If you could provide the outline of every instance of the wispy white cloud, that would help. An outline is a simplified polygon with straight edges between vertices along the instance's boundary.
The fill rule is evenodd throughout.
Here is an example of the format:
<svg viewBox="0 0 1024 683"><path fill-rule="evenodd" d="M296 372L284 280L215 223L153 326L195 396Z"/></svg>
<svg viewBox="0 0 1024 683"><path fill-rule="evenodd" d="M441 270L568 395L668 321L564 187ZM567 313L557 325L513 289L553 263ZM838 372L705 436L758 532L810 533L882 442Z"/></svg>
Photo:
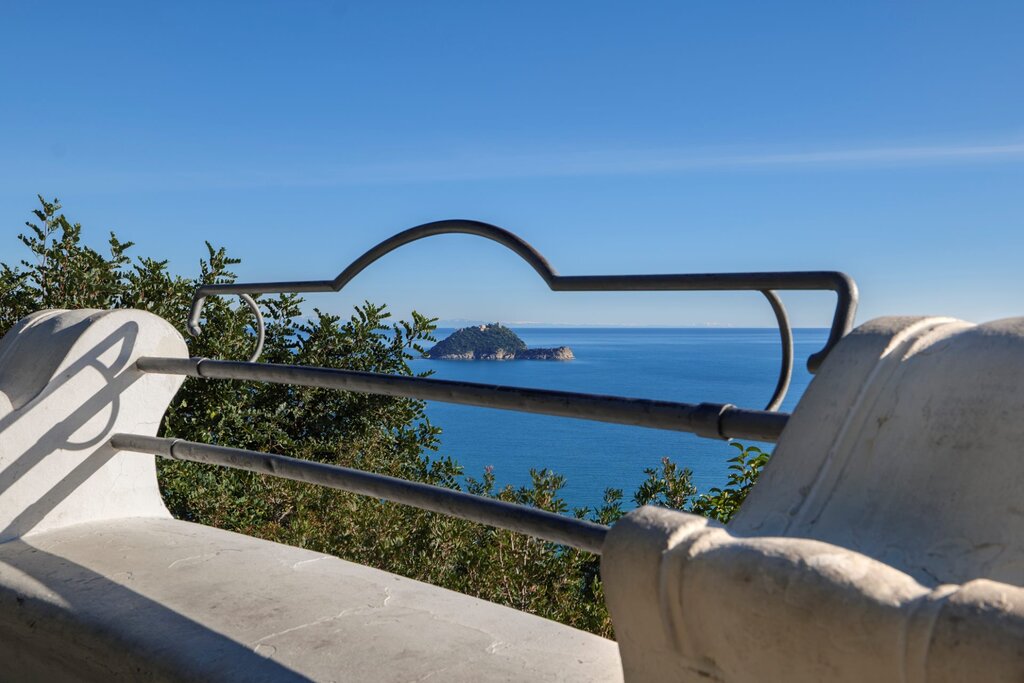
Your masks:
<svg viewBox="0 0 1024 683"><path fill-rule="evenodd" d="M248 176L255 182L259 176L266 184L332 185L363 183L462 181L510 178L572 177L658 174L737 169L763 169L811 166L824 168L880 167L898 165L916 166L1024 161L1024 142L1007 143L916 146L887 146L750 153L639 149L569 150L558 152L466 153L416 161L386 162L303 169L299 172L271 172Z"/></svg>
<svg viewBox="0 0 1024 683"><path fill-rule="evenodd" d="M1010 141L1001 143L870 146L773 151L654 149L568 149L536 151L464 150L415 159L362 162L342 158L333 163L319 161L298 166L289 158L252 160L244 166L211 167L198 163L187 169L161 167L158 162L127 164L112 169L82 168L73 164L47 168L47 177L71 184L124 189L225 189L279 187L320 187L538 178L656 175L678 173L815 168L823 171L856 168L914 167L1024 162L1024 142Z"/></svg>
<svg viewBox="0 0 1024 683"><path fill-rule="evenodd" d="M958 162L989 161L1003 159L1024 159L1024 143L1008 144L927 146L904 146L822 150L781 153L749 154L691 157L682 156L664 161L664 169L669 170L696 168L763 166L875 164L896 164L900 163L923 164L938 162Z"/></svg>

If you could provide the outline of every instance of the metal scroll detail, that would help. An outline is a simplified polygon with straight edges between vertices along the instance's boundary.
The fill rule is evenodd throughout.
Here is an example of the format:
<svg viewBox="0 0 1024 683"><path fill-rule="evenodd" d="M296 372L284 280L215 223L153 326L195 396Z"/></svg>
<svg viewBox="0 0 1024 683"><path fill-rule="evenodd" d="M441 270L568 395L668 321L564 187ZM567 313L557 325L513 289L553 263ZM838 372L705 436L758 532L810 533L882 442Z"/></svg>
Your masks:
<svg viewBox="0 0 1024 683"><path fill-rule="evenodd" d="M774 290L815 290L834 291L837 295L837 303L826 345L808 359L807 367L813 374L837 342L852 329L858 298L856 283L846 274L835 271L766 272L701 274L602 275L560 276L539 252L515 234L496 226L474 220L454 219L428 223L401 232L369 249L332 280L320 280L202 285L195 293L188 322L189 331L194 335L201 334L200 319L206 298L213 295L239 295L254 313L258 344L250 361L256 361L261 354L265 333L264 321L258 307L251 297L255 294L338 292L367 267L395 249L420 239L443 234L468 234L490 239L513 251L531 266L553 291L758 291L767 299L773 310L779 327L782 357L778 383L765 410L777 410L784 398L791 379L793 363L792 331L784 306Z"/></svg>

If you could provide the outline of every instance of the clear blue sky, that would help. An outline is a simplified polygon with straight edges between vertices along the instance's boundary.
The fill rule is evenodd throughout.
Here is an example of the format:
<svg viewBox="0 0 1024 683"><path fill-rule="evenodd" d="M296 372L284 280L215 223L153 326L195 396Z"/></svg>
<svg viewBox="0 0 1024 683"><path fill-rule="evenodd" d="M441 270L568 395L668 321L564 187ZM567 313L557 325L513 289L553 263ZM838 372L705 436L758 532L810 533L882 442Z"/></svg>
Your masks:
<svg viewBox="0 0 1024 683"><path fill-rule="evenodd" d="M1024 2L817 2L351 2L4 3L0 25L0 213L5 225L0 260L21 256L14 238L39 194L58 197L95 243L111 230L138 243L137 253L170 258L175 269L192 274L206 238L245 260L239 270L244 279L329 278L363 250L400 229L439 218L466 217L493 222L521 234L565 274L841 268L856 277L862 289L861 320L888 313L942 313L979 321L1024 312ZM474 238L446 237L408 247L371 269L346 292L313 301L337 312L364 298L448 318L625 324L771 324L768 308L755 294L549 294L526 266L497 246ZM787 296L797 325L824 326L832 303L828 295Z"/></svg>

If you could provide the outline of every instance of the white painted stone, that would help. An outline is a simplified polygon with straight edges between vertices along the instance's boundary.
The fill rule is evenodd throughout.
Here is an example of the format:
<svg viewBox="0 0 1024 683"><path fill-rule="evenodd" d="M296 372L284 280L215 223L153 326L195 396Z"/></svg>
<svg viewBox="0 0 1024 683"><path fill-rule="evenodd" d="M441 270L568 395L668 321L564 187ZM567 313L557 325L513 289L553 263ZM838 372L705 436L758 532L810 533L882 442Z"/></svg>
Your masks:
<svg viewBox="0 0 1024 683"><path fill-rule="evenodd" d="M0 411L0 541L81 522L132 516L169 516L158 493L153 459L115 451L106 444L111 434L124 431L154 436L167 406L182 381L180 377L141 374L133 365L140 355L188 357L184 342L172 326L156 316L139 311L43 311L27 318L0 340L0 395L5 396Z"/></svg>
<svg viewBox="0 0 1024 683"><path fill-rule="evenodd" d="M27 667L53 657L56 645L78 680L399 681L621 681L622 675L614 642L508 608L325 555L175 520L150 518L91 523L45 533L0 545L0 661ZM23 635L15 647L7 634Z"/></svg>
<svg viewBox="0 0 1024 683"><path fill-rule="evenodd" d="M627 680L744 681L1024 681L1024 458L1024 318L976 326L945 318L882 318L860 327L833 350L800 402L758 484L728 529L688 514L650 508L634 511L612 529L605 544L602 570Z"/></svg>
<svg viewBox="0 0 1024 683"><path fill-rule="evenodd" d="M758 485L729 528L689 515L646 507L628 515L608 535L602 569L626 675L629 680L728 681L1020 681L1024 677L1024 459L1024 319L976 326L945 318L889 318L868 322L840 343L804 395ZM185 356L185 343L166 322L140 311L50 311L29 317L0 342L0 659L4 678L23 680L617 680L622 676L615 644L545 620L334 558L173 520L159 501L152 456L111 451L105 442L116 431L153 435L180 379L135 371L134 360L141 355Z"/></svg>
<svg viewBox="0 0 1024 683"><path fill-rule="evenodd" d="M185 357L185 342L167 322L142 311L45 311L24 320L0 341L0 679L54 681L336 680L413 681L619 681L622 675L616 643L534 616L327 556L171 519L158 495L153 456L112 450L106 442L114 432L154 435L181 378L139 373L133 365L139 356Z"/></svg>

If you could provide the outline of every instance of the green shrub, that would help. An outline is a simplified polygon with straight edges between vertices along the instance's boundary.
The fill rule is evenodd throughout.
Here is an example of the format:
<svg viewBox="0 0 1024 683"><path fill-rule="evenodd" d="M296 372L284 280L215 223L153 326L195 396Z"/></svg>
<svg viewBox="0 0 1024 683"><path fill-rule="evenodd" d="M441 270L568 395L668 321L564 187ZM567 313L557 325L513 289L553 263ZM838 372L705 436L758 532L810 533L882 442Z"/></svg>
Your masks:
<svg viewBox="0 0 1024 683"><path fill-rule="evenodd" d="M490 600L604 635L611 635L611 623L604 604L597 556L529 537L362 496L217 467L174 461L159 461L158 473L163 499L176 517L327 553ZM288 455L367 470L497 498L609 524L624 515L622 490L607 488L602 507L570 510L559 494L566 480L548 469L532 470L530 486L500 486L491 467L476 477L466 476L456 460L436 455L442 431L427 419L422 401L303 387L189 378L171 404L161 429L162 435ZM183 330L193 292L199 284L233 282L236 261L208 243L197 279L170 274L166 261L126 256L131 244L110 235L108 257L82 244L80 226L65 219L59 202L40 199L28 232L18 236L33 258L14 265L0 264L0 335L28 313L44 308L136 308L151 311ZM411 321L392 322L385 307L364 302L347 320L317 311L309 322L300 317L301 299L291 294L259 300L268 324L263 361L412 375L408 361L424 352L422 345L432 341L435 320L413 312ZM769 455L756 448L739 446L727 487L697 496L689 471L664 458L659 468L649 469L632 502L694 511L727 522L743 500ZM246 358L255 342L246 309L215 297L206 302L204 334L196 339L185 335L192 356Z"/></svg>

